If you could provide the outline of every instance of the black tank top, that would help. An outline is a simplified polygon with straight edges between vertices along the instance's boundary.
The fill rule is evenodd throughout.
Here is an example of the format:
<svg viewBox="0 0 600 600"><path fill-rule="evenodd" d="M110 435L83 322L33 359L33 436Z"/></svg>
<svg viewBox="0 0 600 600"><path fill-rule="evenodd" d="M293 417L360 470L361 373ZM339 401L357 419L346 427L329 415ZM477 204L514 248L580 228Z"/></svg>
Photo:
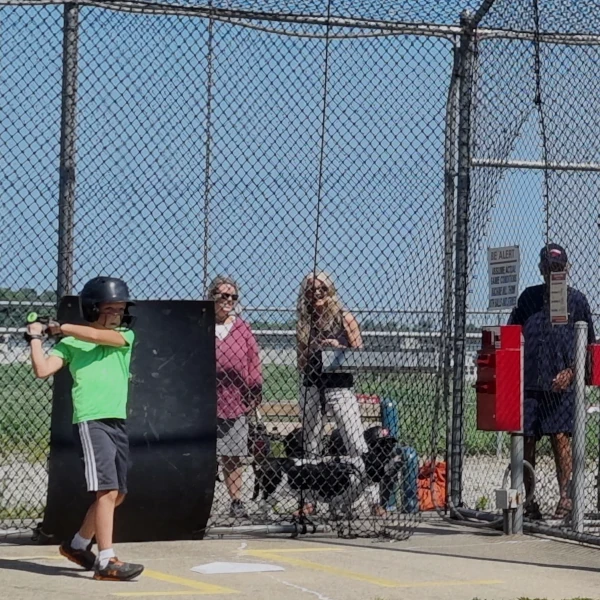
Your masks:
<svg viewBox="0 0 600 600"><path fill-rule="evenodd" d="M307 364L304 370L303 384L308 387L329 388L351 388L354 384L354 379L352 374L348 373L323 373L322 358L322 354L321 350L317 350L309 352ZM349 347L349 342L346 330L344 325L343 314L328 328L320 329L312 328L309 340L314 343L329 339L335 339L344 347Z"/></svg>

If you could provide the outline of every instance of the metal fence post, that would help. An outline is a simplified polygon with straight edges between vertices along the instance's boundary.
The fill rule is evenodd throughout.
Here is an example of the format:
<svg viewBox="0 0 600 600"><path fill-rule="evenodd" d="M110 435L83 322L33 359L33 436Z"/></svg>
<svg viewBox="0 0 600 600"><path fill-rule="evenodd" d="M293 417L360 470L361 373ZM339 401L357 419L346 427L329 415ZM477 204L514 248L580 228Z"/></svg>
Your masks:
<svg viewBox="0 0 600 600"><path fill-rule="evenodd" d="M511 445L510 449L511 471L511 489L517 490L519 499L516 508L511 511L510 519L512 520L512 534L517 535L523 534L524 504L526 495L524 491L524 450L525 442L524 438L523 421L520 430L511 432ZM521 361L521 372L523 372L525 343L523 335L521 331L520 341ZM521 377L520 385L521 415L523 418L524 388L524 381Z"/></svg>
<svg viewBox="0 0 600 600"><path fill-rule="evenodd" d="M205 168L204 207L204 229L203 268L203 292L207 293L208 282L210 239L210 209L211 187L212 159L212 117L213 95L214 73L214 20L211 15L208 22L207 35L207 73L206 90L207 94L206 111L206 131L205 154ZM208 3L211 12L213 8L212 0Z"/></svg>
<svg viewBox="0 0 600 600"><path fill-rule="evenodd" d="M515 433L511 433L511 488L517 490L520 494L524 487L524 437L522 432ZM523 505L520 501L518 507L512 511L511 520L512 518L512 534L518 535L523 533Z"/></svg>
<svg viewBox="0 0 600 600"><path fill-rule="evenodd" d="M464 10L460 17L463 30L460 39L460 57L458 69L459 89L458 161L456 215L456 253L455 266L456 272L454 340L453 398L451 445L451 472L450 493L453 507L460 506L462 499L462 468L464 444L463 433L464 373L466 342L466 321L468 274L468 226L470 183L470 141L473 51L472 13Z"/></svg>
<svg viewBox="0 0 600 600"><path fill-rule="evenodd" d="M73 236L76 177L76 120L79 20L79 6L74 3L66 3L64 7L62 74L62 89L59 178L58 238L57 285L57 299L72 292L73 278Z"/></svg>
<svg viewBox="0 0 600 600"><path fill-rule="evenodd" d="M579 322L575 322L575 348L574 381L575 385L574 414L572 442L572 497L573 501L572 528L574 532L583 533L585 494L585 474L586 432L585 378L588 328L587 322Z"/></svg>
<svg viewBox="0 0 600 600"><path fill-rule="evenodd" d="M444 174L445 185L444 196L444 290L442 312L440 355L441 379L442 386L439 406L443 406L447 415L446 430L446 457L449 470L451 466L451 449L452 413L449 409L451 400L452 360L452 320L454 289L454 255L456 171L457 98L460 55L458 41L456 39L453 49L453 67L446 104ZM433 435L432 444L432 453L437 454L437 432L435 424L432 430ZM449 481L447 481L447 495L449 492Z"/></svg>

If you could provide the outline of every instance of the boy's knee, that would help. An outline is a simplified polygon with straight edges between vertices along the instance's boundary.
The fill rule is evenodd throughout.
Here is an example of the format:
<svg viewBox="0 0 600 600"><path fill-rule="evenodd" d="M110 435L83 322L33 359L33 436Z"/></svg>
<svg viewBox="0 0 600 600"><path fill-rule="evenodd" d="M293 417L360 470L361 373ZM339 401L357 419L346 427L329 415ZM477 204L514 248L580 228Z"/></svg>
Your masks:
<svg viewBox="0 0 600 600"><path fill-rule="evenodd" d="M125 493L119 492L118 492L115 505L118 506L124 502L126 495Z"/></svg>
<svg viewBox="0 0 600 600"><path fill-rule="evenodd" d="M115 502L116 502L119 494L118 490L100 490L102 491L98 491L96 496L98 500L102 499L111 500Z"/></svg>

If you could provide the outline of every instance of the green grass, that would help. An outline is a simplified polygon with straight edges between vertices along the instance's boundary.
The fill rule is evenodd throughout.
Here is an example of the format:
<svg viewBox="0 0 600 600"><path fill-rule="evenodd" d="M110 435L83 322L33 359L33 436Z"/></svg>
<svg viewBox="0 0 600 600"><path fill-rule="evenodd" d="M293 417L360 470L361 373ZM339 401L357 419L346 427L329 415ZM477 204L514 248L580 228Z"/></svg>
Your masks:
<svg viewBox="0 0 600 600"><path fill-rule="evenodd" d="M431 433L433 425L435 400L438 394L438 383L433 375L412 373L401 375L388 375L379 377L370 375L356 377L356 393L373 394L394 400L398 407L403 441L415 447L421 455L431 453ZM475 390L468 385L465 391L464 424L465 454L470 455L494 456L498 448L498 435L494 432L479 431L476 427L476 399ZM265 378L264 397L268 402L291 401L297 398L298 390L297 372L293 367L266 365L264 370ZM594 456L600 447L599 428L596 424L597 417L591 417L586 434L586 452L588 456ZM437 452L442 452L445 447L446 413L441 409L437 418ZM510 436L505 434L501 438L503 456L507 456L510 449ZM593 404L599 403L599 389L588 389L588 401ZM539 455L550 454L549 444L541 444L539 450Z"/></svg>
<svg viewBox="0 0 600 600"><path fill-rule="evenodd" d="M376 395L394 400L399 407L400 425L403 441L417 448L420 453L429 452L436 393L436 382L433 376L418 374L407 374L390 376L361 376L355 378L356 390L358 394ZM297 401L299 390L298 374L294 367L271 365L265 365L263 372L265 381L263 393L264 401L273 403ZM439 439L441 444L445 443L444 425L445 417L443 417L439 429Z"/></svg>
<svg viewBox="0 0 600 600"><path fill-rule="evenodd" d="M29 364L0 365L0 463L7 463L15 461L36 463L46 460L49 442L51 403L51 382L35 380ZM392 399L397 405L400 418L401 441L415 448L422 458L431 454L431 434L435 419L434 408L438 390L438 384L432 375L414 374L383 376L361 376L356 378L356 392L362 394L373 394ZM464 410L465 424L465 454L473 456L496 456L498 438L495 433L477 431L476 426L476 411L474 390L467 386ZM264 402L296 402L298 395L298 379L295 367L264 365ZM0 519L24 519L37 515L42 508L25 504L12 507L0 507ZM446 438L446 411L440 410L437 420L438 453L443 454ZM587 456L595 456L599 447L598 432L599 426L595 425L587 430ZM504 458L508 457L509 435L502 436ZM590 402L598 403L598 390L590 390ZM542 444L539 454L550 453L550 444ZM481 497L479 503L488 503L488 499ZM594 418L589 421L595 424L598 419Z"/></svg>
<svg viewBox="0 0 600 600"><path fill-rule="evenodd" d="M36 461L45 459L48 447L51 403L51 382L35 380L28 363L12 365L0 365L0 455L19 455L22 460ZM431 434L434 423L434 405L438 392L438 383L433 375L412 373L397 375L362 375L356 378L356 392L363 394L374 394L394 400L398 407L402 441L415 447L421 456L431 453ZM295 402L298 395L298 377L295 367L275 365L264 365L264 402ZM495 433L478 431L476 427L475 391L467 385L464 409L465 427L465 451L467 455L496 455L498 438ZM595 455L600 447L598 436L598 426L588 427L586 449L589 456ZM437 419L437 450L442 452L445 445L446 414L442 409ZM504 457L508 454L509 435L502 436ZM589 392L591 402L598 403L598 389ZM542 453L550 451L547 444L540 447ZM595 417L589 423L597 422Z"/></svg>
<svg viewBox="0 0 600 600"><path fill-rule="evenodd" d="M14 507L0 507L0 521L19 521L33 519L39 519L43 517L44 513L44 505L21 504Z"/></svg>
<svg viewBox="0 0 600 600"><path fill-rule="evenodd" d="M264 379L263 394L263 400L269 402L292 401L298 398L298 380L296 368L290 366L269 364L263 366L263 375Z"/></svg>
<svg viewBox="0 0 600 600"><path fill-rule="evenodd" d="M33 375L32 370L29 364L18 364L16 365L0 365L0 455L20 455L21 459L33 461L42 460L46 457L49 441L51 402L51 382L38 380Z"/></svg>

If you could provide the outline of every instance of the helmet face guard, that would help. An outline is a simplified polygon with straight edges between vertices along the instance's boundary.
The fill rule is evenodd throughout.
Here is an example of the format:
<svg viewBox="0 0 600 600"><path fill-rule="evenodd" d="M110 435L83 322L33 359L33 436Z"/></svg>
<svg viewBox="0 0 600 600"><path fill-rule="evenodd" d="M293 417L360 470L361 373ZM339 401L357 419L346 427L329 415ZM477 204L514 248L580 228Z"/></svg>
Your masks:
<svg viewBox="0 0 600 600"><path fill-rule="evenodd" d="M92 323L97 321L100 316L100 305L109 302L124 302L126 305L124 314L121 320L121 326L129 328L133 325L134 319L129 312L130 307L136 304L130 300L129 291L126 283L121 279L109 277L96 277L86 283L80 295L81 305L81 313L85 321Z"/></svg>
<svg viewBox="0 0 600 600"><path fill-rule="evenodd" d="M81 312L85 321L92 323L97 322L101 314L100 312L99 303L95 304L89 304L82 301L81 306ZM130 302L126 304L125 311L121 319L120 327L131 329L135 321L135 317L129 313L129 306L135 306L136 303Z"/></svg>

